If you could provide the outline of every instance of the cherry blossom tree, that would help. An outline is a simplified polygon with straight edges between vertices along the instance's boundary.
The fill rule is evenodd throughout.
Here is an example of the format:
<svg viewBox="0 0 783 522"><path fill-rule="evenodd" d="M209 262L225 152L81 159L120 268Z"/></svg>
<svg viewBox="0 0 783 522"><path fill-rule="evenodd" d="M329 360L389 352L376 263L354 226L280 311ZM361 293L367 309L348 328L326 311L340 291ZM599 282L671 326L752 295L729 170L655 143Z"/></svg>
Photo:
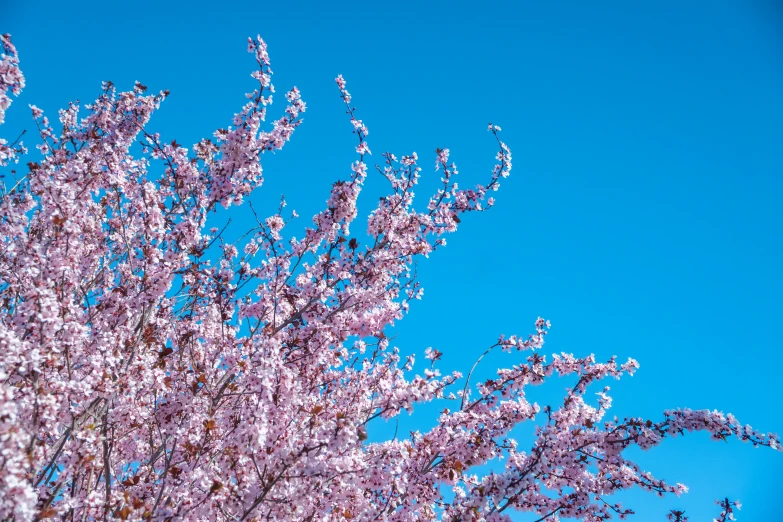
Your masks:
<svg viewBox="0 0 783 522"><path fill-rule="evenodd" d="M584 397L590 385L636 371L637 361L540 354L550 323L538 318L533 335L500 337L486 350L519 351L519 363L478 384L459 374L440 375L437 349L426 350L427 367L415 374L413 356L404 357L385 334L422 292L412 264L441 247L465 216L493 206L492 194L511 170L511 154L494 124L488 127L499 148L487 183L459 189L448 149L438 149L435 162L443 183L418 211L413 197L421 171L416 153L400 157L385 152L377 169L390 186L368 218L366 234L351 234L358 198L368 173L368 129L356 115L344 78L335 80L359 143L346 180L334 182L325 206L299 238L284 239L282 231L297 214L284 212L285 201L236 243L226 242L217 228L206 229L208 214L241 204L262 184L263 153L281 150L299 125L306 107L296 87L286 93L287 107L271 124L265 124L273 90L267 46L260 38L247 42L257 64L254 89L230 125L188 149L149 130L147 122L169 92L150 94L140 82L124 93L107 81L95 103L60 110L58 131L38 107L30 106L40 137L40 160L18 167L27 152L21 140L0 140L0 164L6 169L1 197L0 238L0 519L120 520L508 521L513 511L532 513L537 520L604 520L634 513L611 499L614 492L636 487L661 495L686 492L686 486L659 480L623 455L628 447L652 448L664 439L700 429L718 440L733 438L780 450L780 441L717 411L671 410L656 419L606 417L612 401L605 386L593 402ZM450 400L431 431L370 443L366 425L377 418L390 419L434 399ZM25 82L9 35L4 35L0 79L0 121ZM574 382L558 408L542 408L526 399L526 390L555 375L571 376ZM511 429L525 421L537 423L533 447L521 448L510 436ZM740 503L723 500L721 520L732 518ZM476 469L493 461L497 471L478 474ZM683 511L671 511L670 520L685 520Z"/></svg>

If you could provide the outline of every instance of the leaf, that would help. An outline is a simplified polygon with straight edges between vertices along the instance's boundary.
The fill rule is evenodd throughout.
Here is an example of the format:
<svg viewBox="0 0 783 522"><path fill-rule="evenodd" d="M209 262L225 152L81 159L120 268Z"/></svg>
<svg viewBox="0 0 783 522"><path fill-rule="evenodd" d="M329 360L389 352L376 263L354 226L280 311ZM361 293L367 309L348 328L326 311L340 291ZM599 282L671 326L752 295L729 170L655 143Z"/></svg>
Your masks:
<svg viewBox="0 0 783 522"><path fill-rule="evenodd" d="M349 248L353 250L355 250L358 246L358 241L355 239L357 238L351 238L349 242Z"/></svg>
<svg viewBox="0 0 783 522"><path fill-rule="evenodd" d="M173 353L173 349L169 347L164 347L158 354L159 358L162 359Z"/></svg>
<svg viewBox="0 0 783 522"><path fill-rule="evenodd" d="M145 327L143 334L143 340L148 344L149 344L153 342L155 338L155 327L151 325L149 325Z"/></svg>
<svg viewBox="0 0 783 522"><path fill-rule="evenodd" d="M135 476L133 477L125 480L120 483L124 486L129 487L138 484L139 480L139 476Z"/></svg>

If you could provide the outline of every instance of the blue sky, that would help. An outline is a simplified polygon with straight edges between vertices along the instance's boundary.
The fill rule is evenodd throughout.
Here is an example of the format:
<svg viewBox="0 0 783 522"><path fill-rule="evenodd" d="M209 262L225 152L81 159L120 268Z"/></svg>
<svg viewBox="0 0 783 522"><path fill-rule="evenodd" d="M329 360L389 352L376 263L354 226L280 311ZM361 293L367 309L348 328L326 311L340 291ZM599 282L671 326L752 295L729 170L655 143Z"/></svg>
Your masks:
<svg viewBox="0 0 783 522"><path fill-rule="evenodd" d="M165 137L188 145L228 124L251 87L252 58L246 53L246 36L259 34L268 42L278 93L298 85L308 105L305 122L285 149L265 163L266 184L252 201L272 213L281 192L303 217L322 207L332 181L347 178L356 145L333 79L343 73L361 117L370 128L369 143L378 162L384 149L400 155L417 150L425 170L422 190L435 187L439 177L432 169L435 147L450 147L464 186L487 180L495 151L486 123L498 123L514 155L514 172L503 184L493 211L468 217L446 247L418 268L426 296L394 330L402 351L421 353L429 345L444 352L442 368L465 370L500 333L527 334L540 314L554 323L544 351L637 358L642 367L635 377L611 383L616 415L657 416L666 408L685 407L727 410L754 427L783 434L783 404L781 400L783 255L779 233L783 224L783 9L770 0L740 2L493 2L278 2L208 2L127 4L116 2L19 2L0 5L0 31L13 34L29 86L10 111L1 134L12 140L23 127L32 130L26 105L34 102L52 116L70 100L92 101L105 79L129 90L137 79L154 90L169 89L172 94L150 124ZM643 493L623 496L640 521L661 520L670 507L684 509L694 522L718 515L712 500L724 496L743 500L740 520L772 520L779 516L783 455L734 442L713 444L704 434L673 440L638 457L655 475L690 486L690 494L661 501ZM401 429L426 429L438 405L401 420ZM367 212L384 186L379 179L371 181L359 210ZM514 356L485 359L480 370L486 376L497 366L514 364ZM551 390L540 390L541 401L556 400L565 384L556 382Z"/></svg>

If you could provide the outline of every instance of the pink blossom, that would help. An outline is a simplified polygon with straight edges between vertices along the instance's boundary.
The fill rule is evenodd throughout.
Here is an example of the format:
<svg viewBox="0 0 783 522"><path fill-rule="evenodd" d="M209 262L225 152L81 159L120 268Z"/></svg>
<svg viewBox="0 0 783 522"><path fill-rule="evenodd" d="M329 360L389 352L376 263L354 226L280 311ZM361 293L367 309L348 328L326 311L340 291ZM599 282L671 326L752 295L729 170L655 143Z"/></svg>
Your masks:
<svg viewBox="0 0 783 522"><path fill-rule="evenodd" d="M164 140L147 125L169 93L151 93L140 83L121 93L109 81L81 119L76 103L58 113L62 129L55 131L38 107L31 106L40 139L41 162L30 162L25 177L0 197L3 210L0 299L4 320L0 322L0 518L8 520L227 520L390 521L451 520L507 522L512 510L551 520L567 517L591 522L634 513L611 499L611 494L635 487L661 495L686 493L685 485L660 480L629 459L626 448L652 449L668 437L704 430L715 440L737 439L780 450L780 440L718 411L677 409L653 418L606 418L612 403L609 387L584 395L593 383L634 373L639 366L636 360L542 353L551 323L539 316L530 334L495 337L466 376L437 367L444 353L428 347L424 370L417 370L415 356L403 357L387 334L423 293L414 265L443 246L463 220L494 205L491 196L511 170L511 151L499 138L500 127L489 124L498 152L486 183L462 189L455 181L458 170L445 148L434 152L441 183L421 204L415 197L421 171L416 152L399 157L386 152L378 169L390 187L369 212L365 238L351 233L367 174L368 128L357 116L342 75L335 80L361 155L331 187L324 208L298 238L282 239L284 198L273 215L256 217L255 227L233 244L220 228L206 226L222 206L241 205L263 182L264 153L280 151L294 135L306 106L298 89L288 90L279 119L265 123L274 90L267 46L260 37L247 42L256 63L253 86L232 122L190 148ZM374 418L392 419L434 399L450 400L424 432L400 433L390 440L377 440ZM0 74L0 120L25 83L9 35L3 35ZM561 404L543 407L530 401L526 392L555 375L572 380ZM517 363L480 382L471 379L478 363L497 348L514 353ZM534 442L525 448L511 437L512 430L524 422L536 423ZM21 144L0 140L0 166L27 153ZM720 520L731 520L740 503L719 500ZM671 510L668 520L686 521L683 511ZM140 156L133 144L144 143Z"/></svg>

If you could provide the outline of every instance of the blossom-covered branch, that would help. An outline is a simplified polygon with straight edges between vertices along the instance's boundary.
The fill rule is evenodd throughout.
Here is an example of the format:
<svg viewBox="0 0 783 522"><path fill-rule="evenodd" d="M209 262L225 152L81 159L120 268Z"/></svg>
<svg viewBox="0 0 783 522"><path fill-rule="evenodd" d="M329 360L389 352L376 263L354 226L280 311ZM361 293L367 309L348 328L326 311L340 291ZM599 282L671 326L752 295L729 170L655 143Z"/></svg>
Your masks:
<svg viewBox="0 0 783 522"><path fill-rule="evenodd" d="M520 353L517 364L478 384L456 372L442 377L436 364L442 353L428 349L429 367L416 374L413 356L403 357L387 336L388 328L407 314L410 302L422 296L414 264L442 246L467 215L492 207L494 193L511 170L511 154L495 124L488 127L499 148L486 183L460 189L448 148L437 149L434 163L442 183L418 210L414 198L422 171L416 154L383 153L376 169L389 184L389 191L375 206L362 233L352 232L359 196L368 175L368 128L358 116L342 75L335 80L359 143L345 180L334 182L323 209L298 238L285 239L283 232L297 213L284 214L285 199L271 216L260 217L247 199L263 182L263 154L282 149L301 123L306 106L295 86L285 94L287 105L278 119L265 123L274 91L267 45L259 38L247 42L256 64L253 89L231 123L188 149L148 129L148 121L170 93L151 93L140 82L124 93L107 81L95 103L59 110L57 131L39 107L30 106L40 139L37 158L0 195L0 520L217 520L388 521L455 520L508 521L510 511L533 512L539 520L577 519L595 521L633 513L610 499L613 493L636 486L660 495L685 492L685 486L657 479L623 456L628 447L652 448L666 438L701 429L720 441L731 437L780 450L779 438L758 432L719 412L672 410L655 419L604 419L612 401L605 386L593 405L585 396L590 385L636 371L637 362L540 354L550 323L538 318L532 335L501 337L488 348ZM432 430L382 442L368 442L373 419L392 418L434 399L452 399ZM237 242L229 243L218 228L207 228L207 216L231 205L249 205L257 224ZM3 35L0 74L0 121L25 82L9 35ZM527 400L526 390L555 375L570 376L574 383L558 408L542 407ZM0 141L0 166L13 166L28 152L20 141ZM535 443L523 451L509 433L522 422L537 422ZM496 471L478 475L478 467L503 458ZM725 501L724 519L740 505Z"/></svg>

